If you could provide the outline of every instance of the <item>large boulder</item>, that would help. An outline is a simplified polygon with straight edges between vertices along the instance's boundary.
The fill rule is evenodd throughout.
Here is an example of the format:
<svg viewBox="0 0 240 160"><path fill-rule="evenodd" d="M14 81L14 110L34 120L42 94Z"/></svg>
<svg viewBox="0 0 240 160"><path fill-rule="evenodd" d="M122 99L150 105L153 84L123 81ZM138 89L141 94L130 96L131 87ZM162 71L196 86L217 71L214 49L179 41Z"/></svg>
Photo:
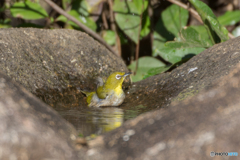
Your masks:
<svg viewBox="0 0 240 160"><path fill-rule="evenodd" d="M88 143L88 150L81 149L79 152L86 159L128 159L135 160L166 159L177 159L181 160L188 159L209 159L211 152L221 153L222 152L238 152L240 141L239 130L240 98L240 63L240 54L239 37L214 46L196 56L186 63L169 73L158 75L136 83L129 91L128 97L123 107L126 107L140 104L154 108L163 107L163 108L143 114L134 119L127 121L119 128L97 138Z"/></svg>
<svg viewBox="0 0 240 160"><path fill-rule="evenodd" d="M0 29L0 69L15 81L21 84L28 90L39 97L47 103L52 104L62 99L61 95L67 92L71 89L81 88L94 89L96 77L100 76L106 78L111 72L118 71L127 71L127 68L122 59L118 56L108 50L88 35L82 32L73 30L61 29L49 30L45 29L23 28L15 28L11 29ZM51 98L53 94L59 99L53 99Z"/></svg>
<svg viewBox="0 0 240 160"><path fill-rule="evenodd" d="M214 45L214 46L204 51L191 59L186 63L169 72L154 76L138 82L133 84L133 85L128 91L128 95L122 108L129 108L129 106L133 106L142 105L148 108L153 108L151 109L166 107L174 101L178 102L183 100L194 95L198 94L202 89L210 87L216 80L223 76L228 74L240 61L240 37L233 39L229 40L226 42Z"/></svg>
<svg viewBox="0 0 240 160"><path fill-rule="evenodd" d="M1 123L0 128L0 149L1 153L0 155L0 159L21 159L25 160L32 159L60 159L73 160L78 159L73 142L77 137L77 133L74 127L61 117L53 109L42 102L37 98L25 89L14 82L8 77L4 74L0 73L0 119Z"/></svg>
<svg viewBox="0 0 240 160"><path fill-rule="evenodd" d="M127 92L127 96L120 108L127 109L140 105L142 110L159 109L142 115L123 124L120 128L101 136L87 143L88 148L82 147L77 155L84 159L154 159L158 158L167 159L185 159L189 158L204 159L209 157L211 151L223 151L227 148L231 151L239 147L238 125L239 95L238 83L240 66L236 65L240 62L240 48L239 44L240 38L236 38L216 45L195 56L191 60L170 72L154 76L142 81L133 84ZM78 87L83 88L94 88L94 79L98 76L107 77L112 71L128 71L121 59L107 50L85 34L77 31L65 30L14 29L8 29L0 31L0 50L1 60L0 67L10 78L24 86L28 90L52 106L56 106L55 102L61 102L61 106L66 104L86 107L86 103L81 93L77 92ZM41 116L47 114L49 109L39 110L38 100L31 95L26 101L32 106L24 109L24 103L17 99L4 96L0 101L7 110L8 103L16 102L16 115L30 116L30 120L26 121L22 118L19 120L14 117L3 112L3 116L8 124L7 119L23 127L24 134L32 132L37 135L52 127L47 120L42 120ZM53 138L53 142L46 138L41 145L38 140L34 146L48 146L47 141L54 147L62 143L58 153L62 152L67 159L76 158L72 142L69 138L72 134L63 133L61 142L58 136ZM34 131L27 128L38 122L43 124ZM10 92L16 97L23 93L16 89ZM63 146L66 147L72 157L66 157ZM19 136L21 135L18 127L14 126L12 130L16 130ZM7 141L6 145L16 146L12 142ZM4 75L3 85L9 81ZM11 133L3 124L3 131ZM48 131L50 136L52 138L55 132ZM50 158L53 154L45 152ZM18 149L14 149L14 153L19 153ZM64 131L70 130L65 127ZM64 124L63 120L58 120Z"/></svg>

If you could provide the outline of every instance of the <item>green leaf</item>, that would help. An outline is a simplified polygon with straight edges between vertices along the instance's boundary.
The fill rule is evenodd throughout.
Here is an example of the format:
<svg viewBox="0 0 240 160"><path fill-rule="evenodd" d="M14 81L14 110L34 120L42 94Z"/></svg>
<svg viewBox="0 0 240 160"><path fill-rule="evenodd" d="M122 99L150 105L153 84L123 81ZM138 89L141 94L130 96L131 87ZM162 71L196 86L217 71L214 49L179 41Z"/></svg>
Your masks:
<svg viewBox="0 0 240 160"><path fill-rule="evenodd" d="M4 24L0 23L0 28L11 28L13 26L6 24Z"/></svg>
<svg viewBox="0 0 240 160"><path fill-rule="evenodd" d="M230 25L234 25L240 21L240 11L238 10L234 10L236 11L228 11L223 15L218 17L218 20L220 24L225 26Z"/></svg>
<svg viewBox="0 0 240 160"><path fill-rule="evenodd" d="M162 73L166 71L172 67L172 65L167 65L169 66L164 66L150 69L147 73L143 78L144 79L145 79L152 76Z"/></svg>
<svg viewBox="0 0 240 160"><path fill-rule="evenodd" d="M72 0L62 0L62 5L64 10L66 10L69 5L70 5Z"/></svg>
<svg viewBox="0 0 240 160"><path fill-rule="evenodd" d="M107 31L103 31L102 36L105 41L110 45L115 45L116 41L116 36L115 32L110 30L105 30Z"/></svg>
<svg viewBox="0 0 240 160"><path fill-rule="evenodd" d="M181 42L183 42L187 44L189 45L187 46L196 47L200 47L207 48L212 46L213 45L204 40L206 39L202 39L201 34L198 33L194 28L190 27L189 27L185 29L182 29L179 35L180 35Z"/></svg>
<svg viewBox="0 0 240 160"><path fill-rule="evenodd" d="M158 56L160 56L165 60L173 64L177 63L185 59L193 56L203 51L208 45L203 42L202 41L200 37L196 32L195 34L196 31L189 27L190 29L185 30L180 34L182 38L182 41L172 41L165 43L164 44L164 39L160 39L163 37L158 36L158 41L156 37L157 34L155 34L153 44L153 53L155 54L154 56L160 55ZM193 38L192 36L198 36ZM190 31L189 33L186 31ZM192 33L193 35L190 34Z"/></svg>
<svg viewBox="0 0 240 160"><path fill-rule="evenodd" d="M236 27L233 31L232 34L236 37L240 36L240 26Z"/></svg>
<svg viewBox="0 0 240 160"><path fill-rule="evenodd" d="M210 22L211 26L211 30L214 30L217 35L218 35L221 40L221 42L227 41L229 39L228 34L228 30L223 26L219 24L218 20L212 17L208 17L208 18L211 23ZM217 42L216 40L215 42Z"/></svg>
<svg viewBox="0 0 240 160"><path fill-rule="evenodd" d="M1 18L0 21L0 28L9 28L13 27L10 25L11 19L9 18L7 18L3 20Z"/></svg>
<svg viewBox="0 0 240 160"><path fill-rule="evenodd" d="M201 25L197 26L191 25L191 28L195 29L201 36L202 40L203 40L211 46L213 45L212 41L211 41L209 36L208 33L208 32L205 26Z"/></svg>
<svg viewBox="0 0 240 160"><path fill-rule="evenodd" d="M123 32L134 42L135 42L137 45L139 36L138 33L139 35L139 30L140 20L141 20L139 16L131 15L125 15L117 13L115 15L115 19L118 24L118 25Z"/></svg>
<svg viewBox="0 0 240 160"><path fill-rule="evenodd" d="M114 3L113 9L115 13L115 19L117 23L120 28L131 40L137 44L138 43L139 35L139 29L141 21L141 20L140 16L146 7L147 5L147 1L145 0L143 4L143 1L141 0L125 1L119 0L115 0Z"/></svg>
<svg viewBox="0 0 240 160"><path fill-rule="evenodd" d="M90 18L83 16L79 15L79 14L76 10L72 10L67 13L74 17L89 28L93 30L93 31L97 31L96 30L97 27L95 22ZM68 20L65 16L61 15L55 20L59 21L63 21L62 22L68 23L73 26L73 27L77 29L81 29L78 25L71 21L68 21Z"/></svg>
<svg viewBox="0 0 240 160"><path fill-rule="evenodd" d="M55 22L53 21L55 21L53 17L50 17L50 22L53 23Z"/></svg>
<svg viewBox="0 0 240 160"><path fill-rule="evenodd" d="M90 7L86 1L87 0L75 0L74 2L73 0L72 9L73 10L75 10L79 15L87 17L88 15L89 17Z"/></svg>
<svg viewBox="0 0 240 160"><path fill-rule="evenodd" d="M40 6L40 4L28 1L26 2L17 2L15 3L11 6L10 11L13 17L18 18L20 18L28 20L40 19L43 18L48 17L48 15L46 11Z"/></svg>
<svg viewBox="0 0 240 160"><path fill-rule="evenodd" d="M165 64L157 59L152 57L146 56L147 57L143 57L139 58L138 63L138 68L136 74L137 75L132 76L132 81L134 82L139 81L143 79L144 75L146 75L149 70L153 68L161 67L166 66ZM136 61L133 62L133 63L128 66L128 68L132 70L133 72L135 69L136 65Z"/></svg>
<svg viewBox="0 0 240 160"><path fill-rule="evenodd" d="M154 57L158 55L161 55L161 48L163 48L165 43L167 40L155 31L153 35L153 41L152 54Z"/></svg>
<svg viewBox="0 0 240 160"><path fill-rule="evenodd" d="M143 38L149 34L150 32L150 18L148 14L148 12L149 11L145 10L142 17L142 28L140 33L140 37Z"/></svg>
<svg viewBox="0 0 240 160"><path fill-rule="evenodd" d="M89 28L93 30L94 31L96 31L97 27L96 23L95 23L91 17L89 17L89 13L90 7L86 1L87 0L74 0L72 6L72 11L71 9L68 13L72 16L74 17ZM68 21L67 18L62 15L60 15L57 19L57 21L61 21L69 24L73 26L72 27L76 29L81 30L81 29L78 25L71 21Z"/></svg>
<svg viewBox="0 0 240 160"><path fill-rule="evenodd" d="M125 1L121 0L115 0L114 3L113 9L115 13L116 12L127 13L140 15L146 8L148 4L148 1L147 0L129 0ZM144 1L144 3L142 2Z"/></svg>
<svg viewBox="0 0 240 160"><path fill-rule="evenodd" d="M198 0L189 0L190 3L194 6L201 17L201 18L204 23L204 25L207 29L209 35L213 43L216 43L225 41L229 39L228 34L228 32L226 28L222 26L221 26L216 17L213 13L211 9L204 3Z"/></svg>
<svg viewBox="0 0 240 160"><path fill-rule="evenodd" d="M192 44L181 42L167 42L164 47L161 48L160 56L167 61L173 64L177 63L185 59L185 58L189 59L189 57L192 57L200 53L206 49L202 47L197 47L190 45Z"/></svg>
<svg viewBox="0 0 240 160"><path fill-rule="evenodd" d="M164 10L161 15L161 19L158 22L156 28L157 26L157 32L162 35L161 33L165 31L163 30L160 31L159 29L161 29L162 24L160 24L158 23L163 23L164 26L167 31L172 34L176 37L178 37L178 34L181 29L187 25L188 18L189 16L188 11L176 5L171 5L171 6ZM168 37L167 39L169 40ZM160 28L158 28L159 26ZM167 34L166 32L165 34Z"/></svg>

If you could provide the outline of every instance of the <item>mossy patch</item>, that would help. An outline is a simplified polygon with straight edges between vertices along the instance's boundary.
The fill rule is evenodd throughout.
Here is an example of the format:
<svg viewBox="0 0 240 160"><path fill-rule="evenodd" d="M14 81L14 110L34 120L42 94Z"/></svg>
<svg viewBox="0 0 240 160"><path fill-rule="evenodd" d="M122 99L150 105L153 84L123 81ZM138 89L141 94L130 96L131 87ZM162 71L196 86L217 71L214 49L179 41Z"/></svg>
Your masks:
<svg viewBox="0 0 240 160"><path fill-rule="evenodd" d="M172 102L178 100L176 101L181 101L187 99L185 98L191 97L197 94L198 92L199 94L199 90L198 89L190 88L186 88L188 89L184 89L183 91L178 94L178 96L173 99Z"/></svg>

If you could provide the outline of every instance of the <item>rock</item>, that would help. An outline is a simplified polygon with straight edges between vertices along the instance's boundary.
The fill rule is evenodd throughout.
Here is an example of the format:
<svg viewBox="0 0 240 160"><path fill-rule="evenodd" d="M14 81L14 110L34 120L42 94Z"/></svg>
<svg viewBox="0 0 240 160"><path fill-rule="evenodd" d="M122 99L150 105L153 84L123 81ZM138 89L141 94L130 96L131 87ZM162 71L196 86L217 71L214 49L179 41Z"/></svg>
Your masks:
<svg viewBox="0 0 240 160"><path fill-rule="evenodd" d="M238 64L240 60L240 54L239 37L220 44L216 45L196 56L186 63L171 72L146 79L135 84L136 86L130 89L129 98L135 93L135 96L139 96L138 100L135 99L132 103L127 101L125 105L129 105L137 103L143 104L147 106L153 105L154 106L158 105L164 108L146 113L126 122L120 127L93 140L88 143L89 147L88 150L79 149L79 154L83 156L87 159L93 160L98 158L107 160L114 159L148 160L153 159L177 159L181 160L190 159L210 159L210 152L238 152L235 148L239 148L240 140L239 132L240 96L240 64Z"/></svg>
<svg viewBox="0 0 240 160"><path fill-rule="evenodd" d="M71 88L75 89L80 88L84 89L87 88L93 89L96 85L94 83L97 76L106 77L112 72L117 71L127 71L127 68L122 59L108 50L86 34L75 30L59 29L52 30L28 28L15 28L13 29L0 29L0 68L11 78L22 85L28 90L39 97L47 103L50 104L54 103L60 99L62 99L61 95L65 94ZM51 99L53 93L56 97L60 97L57 100ZM78 94L75 91L74 94Z"/></svg>
<svg viewBox="0 0 240 160"><path fill-rule="evenodd" d="M214 46L194 57L191 60L170 72L154 76L142 81L133 84L128 93L124 103L120 107L124 109L140 105L147 110L161 108L161 109L147 113L125 123L119 128L87 143L88 148L80 147L78 155L82 159L177 159L186 159L190 158L205 159L209 157L211 151L221 152L226 152L226 147L229 152L239 147L238 125L239 103L239 92L238 87L240 66L237 66L240 60L240 54L239 37ZM55 106L57 105L52 103L60 101L64 105L68 103L85 106L86 102L78 92L66 92L72 88L94 87L93 79L100 75L104 77L108 76L110 72L118 70L127 70L121 59L110 53L90 38L81 32L66 30L12 29L6 30L7 34L0 29L1 38L0 43L1 67L8 76L20 83L28 90L40 97L48 104ZM12 101L5 98L1 99L6 104ZM52 145L59 143L53 139ZM61 100L67 98L67 103ZM42 126L49 127L46 123ZM36 130L41 132L41 127ZM90 53L92 57L87 57ZM29 103L33 101L29 98ZM25 121L16 121L19 123ZM20 101L17 105L21 105ZM52 133L49 137L53 137ZM50 100L52 96L53 101Z"/></svg>
<svg viewBox="0 0 240 160"><path fill-rule="evenodd" d="M1 123L0 130L0 149L1 153L0 155L0 159L21 159L25 160L32 159L64 159L68 160L73 159L78 159L77 154L74 147L73 140L75 140L77 135L76 131L72 125L67 122L54 111L51 107L46 105L37 98L27 91L22 87L13 82L4 74L0 73L0 119Z"/></svg>
<svg viewBox="0 0 240 160"><path fill-rule="evenodd" d="M191 96L198 94L202 89L210 87L216 80L223 76L228 74L235 65L239 63L240 59L240 48L239 44L240 38L240 37L232 39L220 44L217 44L189 60L188 62L167 73L165 73L151 77L133 84L133 85L128 92L125 102L120 108L128 108L131 106L143 105L147 108L153 108L151 109L166 107L171 103L175 101L181 101Z"/></svg>

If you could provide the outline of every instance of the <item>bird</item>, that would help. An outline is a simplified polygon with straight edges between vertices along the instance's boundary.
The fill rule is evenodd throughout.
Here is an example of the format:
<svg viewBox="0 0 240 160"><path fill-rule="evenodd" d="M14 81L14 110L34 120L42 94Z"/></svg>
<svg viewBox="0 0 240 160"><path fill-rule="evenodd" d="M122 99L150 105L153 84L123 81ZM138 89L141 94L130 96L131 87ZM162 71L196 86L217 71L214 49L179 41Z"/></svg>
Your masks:
<svg viewBox="0 0 240 160"><path fill-rule="evenodd" d="M92 92L89 92L81 90L82 93L86 95L87 99L88 106L91 107L110 106L118 106L122 104L125 98L125 94L122 88L122 84L125 79L128 75L133 74L130 72L127 73L123 72L115 72L111 74L110 75L104 84L104 82L102 78L98 77L97 80L97 90Z"/></svg>

